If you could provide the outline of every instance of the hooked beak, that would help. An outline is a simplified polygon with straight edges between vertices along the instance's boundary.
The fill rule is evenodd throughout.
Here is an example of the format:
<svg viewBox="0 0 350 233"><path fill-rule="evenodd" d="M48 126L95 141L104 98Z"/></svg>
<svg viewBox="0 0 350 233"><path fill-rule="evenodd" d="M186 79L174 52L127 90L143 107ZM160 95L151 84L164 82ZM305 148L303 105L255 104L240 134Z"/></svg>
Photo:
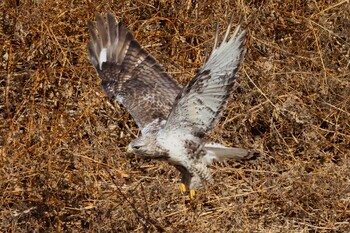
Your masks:
<svg viewBox="0 0 350 233"><path fill-rule="evenodd" d="M126 150L126 153L129 155L133 154L134 150L129 144Z"/></svg>

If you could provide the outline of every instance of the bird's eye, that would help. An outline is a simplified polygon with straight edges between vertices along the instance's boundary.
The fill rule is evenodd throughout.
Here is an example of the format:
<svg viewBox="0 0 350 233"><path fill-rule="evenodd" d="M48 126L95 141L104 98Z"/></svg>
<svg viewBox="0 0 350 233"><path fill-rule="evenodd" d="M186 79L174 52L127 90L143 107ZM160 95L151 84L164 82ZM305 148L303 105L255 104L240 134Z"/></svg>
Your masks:
<svg viewBox="0 0 350 233"><path fill-rule="evenodd" d="M140 146L132 146L134 147L132 148L137 150L141 148Z"/></svg>

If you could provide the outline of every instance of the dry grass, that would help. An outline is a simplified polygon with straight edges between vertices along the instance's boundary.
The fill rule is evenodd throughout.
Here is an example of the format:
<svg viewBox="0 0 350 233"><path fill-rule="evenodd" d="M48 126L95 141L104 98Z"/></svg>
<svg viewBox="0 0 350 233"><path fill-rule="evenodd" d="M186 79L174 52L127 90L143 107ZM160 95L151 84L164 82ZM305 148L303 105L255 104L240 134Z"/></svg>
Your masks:
<svg viewBox="0 0 350 233"><path fill-rule="evenodd" d="M136 232L172 231L191 232L350 232L350 227L350 73L350 12L349 1L308 1L238 0L231 4L226 1L152 1L83 1L10 0L1 3L0 27L0 125L0 232L63 232L101 231ZM248 50L233 97L220 124L212 135L213 140L227 144L255 148L264 153L258 161L212 166L216 184L198 191L195 199L190 201L179 193L179 173L167 163L125 158L124 147L138 133L134 123L124 109L109 101L100 87L98 78L87 57L86 46L88 39L87 20L93 20L96 12L112 11L128 25L136 37L168 70L181 84L190 79L203 62L206 43L212 44L216 20L225 27L232 11L246 23L250 15Z"/></svg>

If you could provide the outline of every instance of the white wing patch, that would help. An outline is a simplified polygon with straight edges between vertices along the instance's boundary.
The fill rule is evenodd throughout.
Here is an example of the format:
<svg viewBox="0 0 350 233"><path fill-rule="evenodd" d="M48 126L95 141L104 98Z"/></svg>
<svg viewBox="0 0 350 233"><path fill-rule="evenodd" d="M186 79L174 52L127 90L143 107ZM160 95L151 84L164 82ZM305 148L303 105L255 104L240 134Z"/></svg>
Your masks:
<svg viewBox="0 0 350 233"><path fill-rule="evenodd" d="M117 96L116 94L116 99L118 102L123 104L124 102L124 98L125 100L124 96L118 94Z"/></svg>
<svg viewBox="0 0 350 233"><path fill-rule="evenodd" d="M99 67L101 71L102 69L102 64L105 62L107 62L107 57L108 49L106 48L102 48L100 53L99 56L99 60L98 58L99 63Z"/></svg>

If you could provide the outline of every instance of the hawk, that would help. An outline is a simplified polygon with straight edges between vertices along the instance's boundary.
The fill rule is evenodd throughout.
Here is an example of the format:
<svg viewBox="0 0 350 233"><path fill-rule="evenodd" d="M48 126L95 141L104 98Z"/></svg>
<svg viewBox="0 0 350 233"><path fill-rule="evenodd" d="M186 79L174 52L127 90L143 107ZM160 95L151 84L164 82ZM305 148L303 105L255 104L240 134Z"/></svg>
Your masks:
<svg viewBox="0 0 350 233"><path fill-rule="evenodd" d="M128 146L127 153L146 158L165 160L176 167L181 172L181 192L188 192L193 198L195 188L199 187L203 181L213 181L207 166L216 161L250 159L254 154L249 150L241 148L229 148L220 144L207 141L205 137L214 127L218 122L227 102L235 82L235 75L246 51L244 46L246 31L237 26L232 36L229 36L232 23L232 17L221 44L218 45L219 35L218 24L212 53L193 79L183 87L167 74L161 65L144 49L140 45L123 23L117 21L111 13L107 13L106 19L99 14L96 17L96 28L90 20L88 26L91 40L88 44L88 52L91 62L102 81L102 86L107 95L121 104L130 112L141 132L141 136L131 141Z"/></svg>

